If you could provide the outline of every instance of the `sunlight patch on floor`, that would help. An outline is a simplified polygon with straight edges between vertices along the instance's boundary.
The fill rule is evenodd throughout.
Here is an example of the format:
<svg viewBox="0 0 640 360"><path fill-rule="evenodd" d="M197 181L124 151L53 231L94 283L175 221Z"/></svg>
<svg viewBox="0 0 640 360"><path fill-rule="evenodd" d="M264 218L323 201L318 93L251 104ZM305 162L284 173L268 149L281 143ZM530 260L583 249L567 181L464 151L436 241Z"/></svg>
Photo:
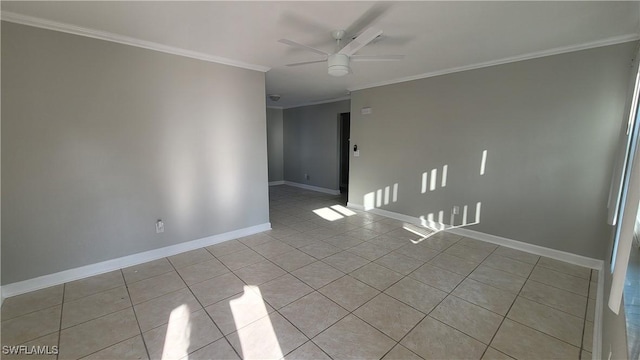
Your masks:
<svg viewBox="0 0 640 360"><path fill-rule="evenodd" d="M188 359L188 350L190 343L190 334L191 330L190 317L190 308L185 304L183 304L173 310L170 315L167 331L165 337L165 341L162 354L162 360L177 359Z"/></svg>

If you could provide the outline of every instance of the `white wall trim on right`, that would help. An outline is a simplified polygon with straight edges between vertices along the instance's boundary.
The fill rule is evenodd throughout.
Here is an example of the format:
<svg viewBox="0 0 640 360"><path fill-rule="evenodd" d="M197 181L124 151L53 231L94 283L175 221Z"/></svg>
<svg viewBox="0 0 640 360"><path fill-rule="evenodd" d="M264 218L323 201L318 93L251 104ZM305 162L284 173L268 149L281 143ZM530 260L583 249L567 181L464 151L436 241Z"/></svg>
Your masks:
<svg viewBox="0 0 640 360"><path fill-rule="evenodd" d="M284 185L285 183L285 181L284 180L280 180L278 181L272 181L267 184L270 186Z"/></svg>
<svg viewBox="0 0 640 360"><path fill-rule="evenodd" d="M338 190L330 189L304 184L288 181L285 180L284 183L286 185L297 187L309 190L315 191L332 195L340 195L340 191Z"/></svg>
<svg viewBox="0 0 640 360"><path fill-rule="evenodd" d="M136 265L193 250L230 240L266 231L271 229L271 225L269 222L262 224L240 229L203 238L143 252L84 266L5 285L2 286L3 297L10 297L77 280Z"/></svg>
<svg viewBox="0 0 640 360"><path fill-rule="evenodd" d="M166 53L216 63L262 72L266 72L271 69L265 66L247 63L223 57L215 56L200 52L180 48L112 33L54 21L7 11L2 11L1 18L4 21L40 28L108 41Z"/></svg>

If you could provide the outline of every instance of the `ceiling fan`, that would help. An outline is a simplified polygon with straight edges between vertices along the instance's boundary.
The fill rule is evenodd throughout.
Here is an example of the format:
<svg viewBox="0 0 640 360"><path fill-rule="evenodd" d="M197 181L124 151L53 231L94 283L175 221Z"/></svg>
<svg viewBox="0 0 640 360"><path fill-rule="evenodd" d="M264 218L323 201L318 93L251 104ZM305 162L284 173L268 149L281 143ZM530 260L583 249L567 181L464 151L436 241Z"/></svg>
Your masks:
<svg viewBox="0 0 640 360"><path fill-rule="evenodd" d="M345 30L335 30L331 32L331 36L336 40L338 50L334 53L330 53L287 39L280 39L278 42L294 47L306 50L323 56L323 58L317 60L288 64L285 66L297 66L328 61L328 73L333 76L343 76L351 72L350 61L394 61L403 59L405 55L355 55L355 53L370 43L382 34L382 30L371 27L364 31L341 49L340 43L345 34Z"/></svg>

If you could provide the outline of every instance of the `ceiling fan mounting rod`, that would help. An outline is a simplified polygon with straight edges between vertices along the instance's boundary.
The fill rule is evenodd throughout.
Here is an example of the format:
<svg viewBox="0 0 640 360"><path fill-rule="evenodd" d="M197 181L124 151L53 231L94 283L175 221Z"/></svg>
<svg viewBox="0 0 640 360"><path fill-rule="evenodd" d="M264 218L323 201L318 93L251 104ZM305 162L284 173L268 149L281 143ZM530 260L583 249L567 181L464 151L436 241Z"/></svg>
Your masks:
<svg viewBox="0 0 640 360"><path fill-rule="evenodd" d="M345 33L345 30L333 30L331 33L332 37L337 40L339 41L340 40L344 37Z"/></svg>

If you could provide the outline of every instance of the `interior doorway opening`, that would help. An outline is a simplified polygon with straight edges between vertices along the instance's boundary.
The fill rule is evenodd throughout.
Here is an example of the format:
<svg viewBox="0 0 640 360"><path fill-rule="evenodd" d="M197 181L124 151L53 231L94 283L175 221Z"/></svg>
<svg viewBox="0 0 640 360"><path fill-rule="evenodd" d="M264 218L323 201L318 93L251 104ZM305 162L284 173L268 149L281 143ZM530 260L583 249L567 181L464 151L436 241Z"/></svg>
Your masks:
<svg viewBox="0 0 640 360"><path fill-rule="evenodd" d="M349 166L350 144L350 113L341 113L339 116L339 141L340 147L339 151L340 157L339 186L342 197L346 200L348 195L349 177Z"/></svg>

